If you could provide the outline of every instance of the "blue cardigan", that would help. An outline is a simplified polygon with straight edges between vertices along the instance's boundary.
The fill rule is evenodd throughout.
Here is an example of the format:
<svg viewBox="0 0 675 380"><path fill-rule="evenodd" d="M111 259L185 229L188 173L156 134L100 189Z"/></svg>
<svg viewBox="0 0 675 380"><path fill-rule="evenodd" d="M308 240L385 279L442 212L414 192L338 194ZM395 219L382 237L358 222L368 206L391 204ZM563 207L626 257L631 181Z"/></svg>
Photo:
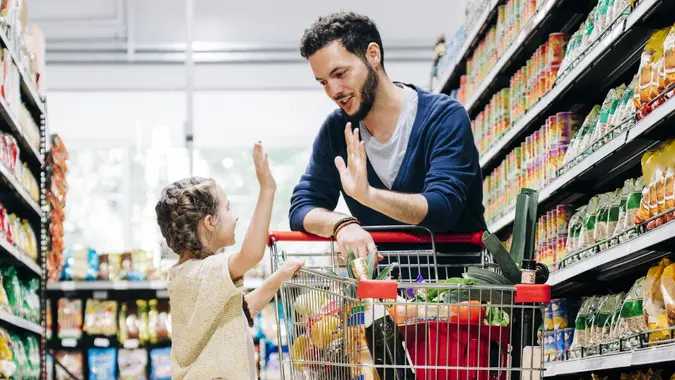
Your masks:
<svg viewBox="0 0 675 380"><path fill-rule="evenodd" d="M474 143L470 121L466 111L458 102L445 95L431 94L409 85L418 92L418 109L406 152L399 171L391 190L396 192L422 194L428 201L428 213L421 224L435 232L474 232L486 229L482 199L482 177L477 150ZM314 142L309 164L293 192L290 209L290 228L296 231L304 231L303 220L308 212L316 207L334 210L342 192L351 213L365 226L383 226L404 224L373 210L365 207L343 192L338 172L333 159L339 155L347 162L346 144L344 136L344 128L347 122L352 121L353 126L359 125L355 120L349 120L345 113L338 109L327 117ZM375 188L386 189L369 162L367 167L369 184Z"/></svg>

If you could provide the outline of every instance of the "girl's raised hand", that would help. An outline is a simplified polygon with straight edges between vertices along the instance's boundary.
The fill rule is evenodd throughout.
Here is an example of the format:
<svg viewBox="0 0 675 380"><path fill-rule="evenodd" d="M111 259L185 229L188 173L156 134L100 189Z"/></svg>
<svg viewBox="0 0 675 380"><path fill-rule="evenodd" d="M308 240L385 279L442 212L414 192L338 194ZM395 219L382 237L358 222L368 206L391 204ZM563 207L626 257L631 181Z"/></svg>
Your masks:
<svg viewBox="0 0 675 380"><path fill-rule="evenodd" d="M272 175L269 167L268 156L263 150L262 144L259 140L254 146L253 154L253 158L256 170L256 174L260 185L262 190L276 190L276 183L274 178Z"/></svg>

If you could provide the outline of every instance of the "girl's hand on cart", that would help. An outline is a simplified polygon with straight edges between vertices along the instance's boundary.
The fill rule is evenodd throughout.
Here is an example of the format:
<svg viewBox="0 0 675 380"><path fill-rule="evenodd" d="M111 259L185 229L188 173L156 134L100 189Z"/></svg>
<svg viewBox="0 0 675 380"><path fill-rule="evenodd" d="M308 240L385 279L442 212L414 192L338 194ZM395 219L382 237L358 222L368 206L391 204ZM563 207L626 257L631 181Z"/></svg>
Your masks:
<svg viewBox="0 0 675 380"><path fill-rule="evenodd" d="M287 281L291 279L295 274L298 270L304 266L304 260L301 260L290 258L286 260L279 270L280 275L282 281Z"/></svg>

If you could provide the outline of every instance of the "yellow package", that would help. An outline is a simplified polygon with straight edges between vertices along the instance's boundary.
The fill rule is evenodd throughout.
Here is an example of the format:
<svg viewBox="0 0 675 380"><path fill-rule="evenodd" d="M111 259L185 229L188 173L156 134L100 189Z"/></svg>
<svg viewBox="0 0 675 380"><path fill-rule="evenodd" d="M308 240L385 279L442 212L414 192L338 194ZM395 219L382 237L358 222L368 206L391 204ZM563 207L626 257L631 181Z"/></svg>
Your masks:
<svg viewBox="0 0 675 380"><path fill-rule="evenodd" d="M640 224L644 222L650 218L650 210L649 206L650 202L650 183L652 178L650 159L654 153L652 152L646 152L643 156L641 160L641 165L642 169L643 177L645 181L645 185L642 191L642 197L640 203L640 208L637 213L635 223Z"/></svg>
<svg viewBox="0 0 675 380"><path fill-rule="evenodd" d="M665 147L664 160L664 164L666 165L665 182L665 209L668 210L675 208L675 140L671 140Z"/></svg>
<svg viewBox="0 0 675 380"><path fill-rule="evenodd" d="M668 326L675 326L675 264L671 264L665 268L661 277L661 282L660 289L663 296L665 310L666 312Z"/></svg>
<svg viewBox="0 0 675 380"><path fill-rule="evenodd" d="M666 89L670 84L675 83L675 24L670 29L670 30L664 41L664 82Z"/></svg>
<svg viewBox="0 0 675 380"><path fill-rule="evenodd" d="M656 330L668 328L667 316L665 311L663 294L661 290L661 278L664 271L671 263L667 256L656 266L649 269L643 287L643 311L650 330ZM669 339L670 335L669 331L650 332L649 341L655 341Z"/></svg>
<svg viewBox="0 0 675 380"><path fill-rule="evenodd" d="M663 55L663 43L670 28L665 28L654 33L648 42L641 56L639 73L639 77L636 92L640 97L635 107L640 108L651 101L654 97L652 92L657 90L653 88L654 78L658 78L658 75L655 76L654 71L656 68L657 59ZM656 84L659 84L657 79Z"/></svg>
<svg viewBox="0 0 675 380"><path fill-rule="evenodd" d="M664 213L666 211L665 200L666 187L665 180L666 170L667 166L665 161L669 158L665 156L665 149L660 149L654 156L654 184L656 196L656 212L653 216Z"/></svg>

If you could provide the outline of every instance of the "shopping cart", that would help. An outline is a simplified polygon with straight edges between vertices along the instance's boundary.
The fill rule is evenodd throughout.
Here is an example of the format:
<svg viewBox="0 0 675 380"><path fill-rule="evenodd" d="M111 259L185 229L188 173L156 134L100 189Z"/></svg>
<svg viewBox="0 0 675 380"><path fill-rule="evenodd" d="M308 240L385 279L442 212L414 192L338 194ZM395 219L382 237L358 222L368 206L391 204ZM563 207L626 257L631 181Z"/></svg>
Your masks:
<svg viewBox="0 0 675 380"><path fill-rule="evenodd" d="M482 246L481 234L457 235L435 235L427 230L425 234L396 231L392 232L376 231L370 232L376 244L388 243L432 245L430 249L401 251L379 251L385 258L381 263L372 265L365 278L363 269L350 268L330 240L299 232L274 232L270 234L272 269L276 270L286 260L292 257L313 258L294 278L283 285L275 300L279 306L276 316L282 379L320 379L439 380L538 379L542 377L544 352L537 341L537 332L541 324L543 312L550 300L550 288L546 285L504 285L485 285L498 277L497 272L468 271L466 277L449 279L440 277L435 243ZM290 242L330 242L327 252L317 253L297 252L281 249L280 244ZM392 266L399 269L397 279L372 280L377 276L390 278ZM417 278L402 279L401 273L414 267ZM281 347L285 342L289 354L284 357ZM349 273L362 274L359 280L349 277Z"/></svg>

